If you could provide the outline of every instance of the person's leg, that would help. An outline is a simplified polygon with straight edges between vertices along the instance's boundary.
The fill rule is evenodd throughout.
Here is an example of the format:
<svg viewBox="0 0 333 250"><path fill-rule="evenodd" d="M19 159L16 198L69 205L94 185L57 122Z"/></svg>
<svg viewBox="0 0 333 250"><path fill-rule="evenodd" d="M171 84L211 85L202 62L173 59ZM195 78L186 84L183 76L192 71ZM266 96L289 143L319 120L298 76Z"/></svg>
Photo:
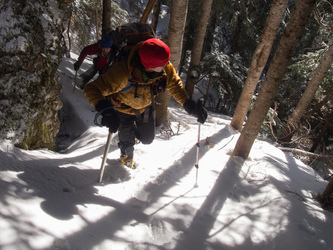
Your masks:
<svg viewBox="0 0 333 250"><path fill-rule="evenodd" d="M138 121L136 121L136 127L137 125L136 134L135 132L136 137L140 142L144 144L148 144L152 143L155 137L155 112L151 106L149 110L144 112L149 112L149 115L148 122L145 122L143 121L145 113L142 114L142 120Z"/></svg>
<svg viewBox="0 0 333 250"><path fill-rule="evenodd" d="M135 123L136 117L133 115L126 114L124 113L118 112L118 114L120 121L120 125L118 130L119 142L118 146L119 146L121 153L121 157L127 156L128 159L133 159L133 155L135 142L135 126L134 121Z"/></svg>

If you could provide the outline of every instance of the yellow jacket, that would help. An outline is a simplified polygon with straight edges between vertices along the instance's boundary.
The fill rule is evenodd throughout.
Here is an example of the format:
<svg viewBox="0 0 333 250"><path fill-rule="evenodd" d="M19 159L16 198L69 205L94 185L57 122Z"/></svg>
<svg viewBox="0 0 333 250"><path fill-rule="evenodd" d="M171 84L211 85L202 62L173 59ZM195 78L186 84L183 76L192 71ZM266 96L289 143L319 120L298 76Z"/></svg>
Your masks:
<svg viewBox="0 0 333 250"><path fill-rule="evenodd" d="M117 100L126 106L122 106L116 107L118 111L129 114L134 115L134 109L138 109L140 113L143 113L146 107L152 104L150 86L143 86L155 82L162 77L160 73L156 78L144 83L142 75L134 66L132 58L137 51L141 43L138 43L130 52L127 62L124 60L120 61L111 67L105 74L101 75L95 80L85 86L84 93L91 105L96 106L98 102L104 99L107 95L115 94ZM163 70L163 72L166 76L166 87L178 102L182 105L190 98L184 88L181 80L170 61ZM118 93L128 84L129 78L136 82L144 87L133 88L132 90L127 93ZM140 98L134 98L135 90Z"/></svg>

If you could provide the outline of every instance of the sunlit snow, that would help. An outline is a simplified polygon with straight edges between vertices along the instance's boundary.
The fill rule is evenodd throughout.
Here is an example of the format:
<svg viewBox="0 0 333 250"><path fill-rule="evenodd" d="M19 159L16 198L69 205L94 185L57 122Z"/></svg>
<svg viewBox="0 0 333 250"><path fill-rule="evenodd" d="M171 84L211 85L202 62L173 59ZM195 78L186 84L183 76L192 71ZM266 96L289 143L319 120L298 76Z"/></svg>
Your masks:
<svg viewBox="0 0 333 250"><path fill-rule="evenodd" d="M323 191L327 183L301 162L266 142L256 140L247 161L230 156L240 134L229 126L231 117L209 112L209 116L205 124L201 126L198 169L195 169L198 133L198 125L195 118L190 116L178 105L171 103L169 109L172 128L175 134L171 136L160 128L156 129L156 140L150 145L136 144L135 149L135 159L138 165L136 170L127 169L120 164L117 134L113 136L102 185L97 182L108 132L106 128L96 127L93 123L95 112L84 96L82 90L73 88L74 78L73 64L77 55L72 55L72 59L64 58L58 70L63 87L62 98L64 105L61 116L63 124L60 133L63 150L57 153L47 150L26 151L15 148L10 141L2 141L0 145L0 202L0 249L9 249L288 249L333 249L333 233L332 213L322 209L313 198ZM79 73L90 66L84 63Z"/></svg>

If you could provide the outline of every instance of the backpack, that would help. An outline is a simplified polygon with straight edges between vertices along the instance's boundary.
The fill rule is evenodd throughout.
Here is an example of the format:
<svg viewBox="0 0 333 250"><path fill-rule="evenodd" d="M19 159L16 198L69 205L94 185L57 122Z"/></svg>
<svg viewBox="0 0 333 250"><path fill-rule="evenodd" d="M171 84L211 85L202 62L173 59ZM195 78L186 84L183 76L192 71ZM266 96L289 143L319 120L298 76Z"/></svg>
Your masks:
<svg viewBox="0 0 333 250"><path fill-rule="evenodd" d="M152 28L149 24L145 23L127 23L117 27L114 31L112 31L107 35L113 37L113 44L111 48L111 54L108 60L107 66L104 73L120 60L128 58L130 52L133 47L138 43L146 40L152 38L156 37L154 32ZM137 94L137 87L150 87L151 93L152 102L154 105L154 95L156 91L160 92L165 90L165 85L163 89L158 90L161 86L166 84L165 81L166 77L164 75L161 79L163 83L158 85L157 83L146 85L139 85L135 82L129 80L128 84L118 93L125 93L130 92L135 87L135 91L134 98L141 98ZM117 101L115 95L117 94L113 94L106 98L115 106L121 105ZM138 110L134 110L138 120L141 120L140 114ZM149 113L150 112L145 112L144 122L147 122ZM146 107L147 111L149 107Z"/></svg>
<svg viewBox="0 0 333 250"><path fill-rule="evenodd" d="M129 54L131 49L138 43L146 40L151 38L155 38L155 34L152 28L149 24L145 23L127 23L119 26L113 31L111 31L108 35L113 37L113 44L111 48L111 53L110 57L108 61L108 70L114 64L120 60L127 58Z"/></svg>

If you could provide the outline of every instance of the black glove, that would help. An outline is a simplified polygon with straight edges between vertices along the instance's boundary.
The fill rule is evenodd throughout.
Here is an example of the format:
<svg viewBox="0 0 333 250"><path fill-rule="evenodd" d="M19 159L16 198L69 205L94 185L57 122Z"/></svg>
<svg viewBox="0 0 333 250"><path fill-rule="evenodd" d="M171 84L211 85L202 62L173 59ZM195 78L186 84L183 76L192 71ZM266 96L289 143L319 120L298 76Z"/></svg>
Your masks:
<svg viewBox="0 0 333 250"><path fill-rule="evenodd" d="M166 76L164 77L158 81L157 81L155 85L153 85L153 91L154 95L156 95L162 92L165 92L166 86Z"/></svg>
<svg viewBox="0 0 333 250"><path fill-rule="evenodd" d="M116 111L111 103L106 100L101 100L95 107L95 109L99 112L101 112L102 117L101 121L101 125L108 127L110 133L116 133L119 127L119 118Z"/></svg>
<svg viewBox="0 0 333 250"><path fill-rule="evenodd" d="M76 61L74 64L74 70L76 71L80 68L81 64L79 61Z"/></svg>
<svg viewBox="0 0 333 250"><path fill-rule="evenodd" d="M196 102L191 99L190 99L186 101L183 106L185 110L186 111L191 115L193 115L198 118L197 121L203 124L207 118L207 111L202 105L202 100L200 99Z"/></svg>

